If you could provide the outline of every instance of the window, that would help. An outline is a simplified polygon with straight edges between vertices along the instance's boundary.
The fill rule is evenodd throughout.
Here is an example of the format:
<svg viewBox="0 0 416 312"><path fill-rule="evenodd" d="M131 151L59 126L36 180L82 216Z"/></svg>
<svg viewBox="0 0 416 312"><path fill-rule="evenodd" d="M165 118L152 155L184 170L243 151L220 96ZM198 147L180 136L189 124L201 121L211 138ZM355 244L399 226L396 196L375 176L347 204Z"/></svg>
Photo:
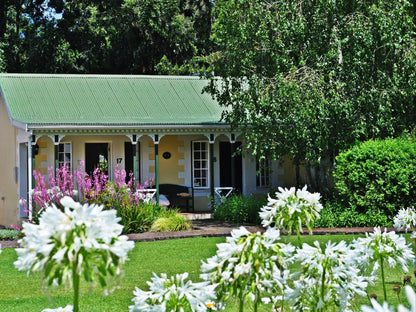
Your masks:
<svg viewBox="0 0 416 312"><path fill-rule="evenodd" d="M257 174L256 179L256 186L259 187L266 187L270 186L270 162L269 158L265 158L257 159L256 164L256 170Z"/></svg>
<svg viewBox="0 0 416 312"><path fill-rule="evenodd" d="M193 153L192 151L193 159L193 184L195 188L204 188L209 187L209 143L206 141L194 141L192 143Z"/></svg>
<svg viewBox="0 0 416 312"><path fill-rule="evenodd" d="M61 167L63 167L65 163L69 171L71 171L72 156L71 143L59 143L58 150L58 166Z"/></svg>

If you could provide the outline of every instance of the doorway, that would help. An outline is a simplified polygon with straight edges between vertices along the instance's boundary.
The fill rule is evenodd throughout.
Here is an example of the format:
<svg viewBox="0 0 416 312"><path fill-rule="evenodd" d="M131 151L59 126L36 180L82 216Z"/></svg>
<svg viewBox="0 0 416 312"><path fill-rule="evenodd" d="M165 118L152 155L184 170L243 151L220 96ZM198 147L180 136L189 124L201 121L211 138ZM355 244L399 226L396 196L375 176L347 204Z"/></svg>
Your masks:
<svg viewBox="0 0 416 312"><path fill-rule="evenodd" d="M234 192L238 193L242 193L242 157L241 153L232 153L232 143L226 142L220 142L219 155L220 153L220 187L227 187L234 186ZM234 145L234 152L241 146L241 142L235 142Z"/></svg>
<svg viewBox="0 0 416 312"><path fill-rule="evenodd" d="M94 171L97 167L101 169L101 171L108 175L108 143L85 143L85 170L88 175L92 176Z"/></svg>
<svg viewBox="0 0 416 312"><path fill-rule="evenodd" d="M136 142L136 149L134 152L133 145L131 142L125 142L124 145L125 168L126 174L126 183L128 183L130 179L130 173L134 173L134 174L136 178L136 182L140 182L140 160L138 157L136 160L136 171L138 171L139 172L134 172L134 156L140 155L140 142Z"/></svg>

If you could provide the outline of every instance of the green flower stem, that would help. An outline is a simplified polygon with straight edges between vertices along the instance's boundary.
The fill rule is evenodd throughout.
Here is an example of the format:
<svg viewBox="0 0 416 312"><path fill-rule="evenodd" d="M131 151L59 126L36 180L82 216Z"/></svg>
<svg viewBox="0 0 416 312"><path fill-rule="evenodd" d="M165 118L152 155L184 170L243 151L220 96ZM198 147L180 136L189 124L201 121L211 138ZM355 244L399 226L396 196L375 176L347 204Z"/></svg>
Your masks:
<svg viewBox="0 0 416 312"><path fill-rule="evenodd" d="M243 312L244 310L244 304L243 291L241 288L239 296L239 312Z"/></svg>
<svg viewBox="0 0 416 312"><path fill-rule="evenodd" d="M296 230L297 236L297 243L299 248L300 248L302 247L301 236L299 229Z"/></svg>
<svg viewBox="0 0 416 312"><path fill-rule="evenodd" d="M380 257L381 273L383 287L384 299L384 301L387 301L387 295L385 282L384 265L384 260L382 256Z"/></svg>
<svg viewBox="0 0 416 312"><path fill-rule="evenodd" d="M321 288L321 296L322 302L325 302L325 280L326 270L326 266L324 266L322 275Z"/></svg>
<svg viewBox="0 0 416 312"><path fill-rule="evenodd" d="M257 287L256 292L256 298L254 304L253 312L257 312L258 310L258 298L260 298L260 292Z"/></svg>
<svg viewBox="0 0 416 312"><path fill-rule="evenodd" d="M74 292L73 305L73 312L79 312L79 291L80 281L80 277L77 271L78 263L78 256L76 256L75 259L76 259L72 270L72 279Z"/></svg>

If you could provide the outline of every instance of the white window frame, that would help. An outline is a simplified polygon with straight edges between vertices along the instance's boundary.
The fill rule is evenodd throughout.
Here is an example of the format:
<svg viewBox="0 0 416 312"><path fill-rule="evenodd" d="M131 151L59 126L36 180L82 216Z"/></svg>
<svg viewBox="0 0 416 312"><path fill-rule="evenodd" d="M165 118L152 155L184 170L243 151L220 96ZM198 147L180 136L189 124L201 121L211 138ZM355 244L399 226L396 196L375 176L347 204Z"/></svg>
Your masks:
<svg viewBox="0 0 416 312"><path fill-rule="evenodd" d="M270 187L271 183L271 163L270 158L267 157L263 158L257 158L256 161L256 187L259 188L265 188Z"/></svg>
<svg viewBox="0 0 416 312"><path fill-rule="evenodd" d="M192 175L193 187L196 189L206 189L210 187L210 145L209 141L202 140L200 141L192 141L192 153L191 157L192 165ZM205 158L202 158L201 155L197 158L195 158L196 152L205 152ZM197 143L201 144L205 144L205 149L196 149L196 145ZM202 181L206 181L206 185L203 185ZM198 168L195 164L199 163ZM202 165L205 164L205 166Z"/></svg>
<svg viewBox="0 0 416 312"><path fill-rule="evenodd" d="M70 173L71 171L72 173L72 143L70 142L62 142L58 144L58 166L59 168L63 167L63 166L65 162ZM65 155L69 155L69 160L66 159ZM67 145L69 148L69 152L66 148ZM61 146L63 146L63 151L61 151ZM61 160L61 156L62 154L62 158Z"/></svg>

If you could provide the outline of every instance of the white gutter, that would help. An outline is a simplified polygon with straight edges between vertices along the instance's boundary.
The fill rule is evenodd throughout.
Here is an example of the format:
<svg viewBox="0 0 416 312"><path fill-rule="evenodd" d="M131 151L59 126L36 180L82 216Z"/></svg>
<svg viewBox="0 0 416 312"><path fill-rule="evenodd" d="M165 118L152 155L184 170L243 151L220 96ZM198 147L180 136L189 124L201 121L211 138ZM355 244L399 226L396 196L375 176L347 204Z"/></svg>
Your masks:
<svg viewBox="0 0 416 312"><path fill-rule="evenodd" d="M111 129L118 130L122 129L129 130L135 130L140 129L140 130L171 129L185 129L189 130L200 129L213 129L218 128L222 129L226 128L230 128L230 124L223 124L209 123L203 124L139 124L135 125L117 124L110 125L112 124L26 124L26 130L56 130L60 129L89 130L104 130Z"/></svg>
<svg viewBox="0 0 416 312"><path fill-rule="evenodd" d="M28 158L27 156L28 162L28 194L29 220L32 220L32 212L33 210L31 197L32 193L32 186L33 188L32 181L32 141L31 143L32 135L32 131L30 131L31 136L30 134L28 141Z"/></svg>

